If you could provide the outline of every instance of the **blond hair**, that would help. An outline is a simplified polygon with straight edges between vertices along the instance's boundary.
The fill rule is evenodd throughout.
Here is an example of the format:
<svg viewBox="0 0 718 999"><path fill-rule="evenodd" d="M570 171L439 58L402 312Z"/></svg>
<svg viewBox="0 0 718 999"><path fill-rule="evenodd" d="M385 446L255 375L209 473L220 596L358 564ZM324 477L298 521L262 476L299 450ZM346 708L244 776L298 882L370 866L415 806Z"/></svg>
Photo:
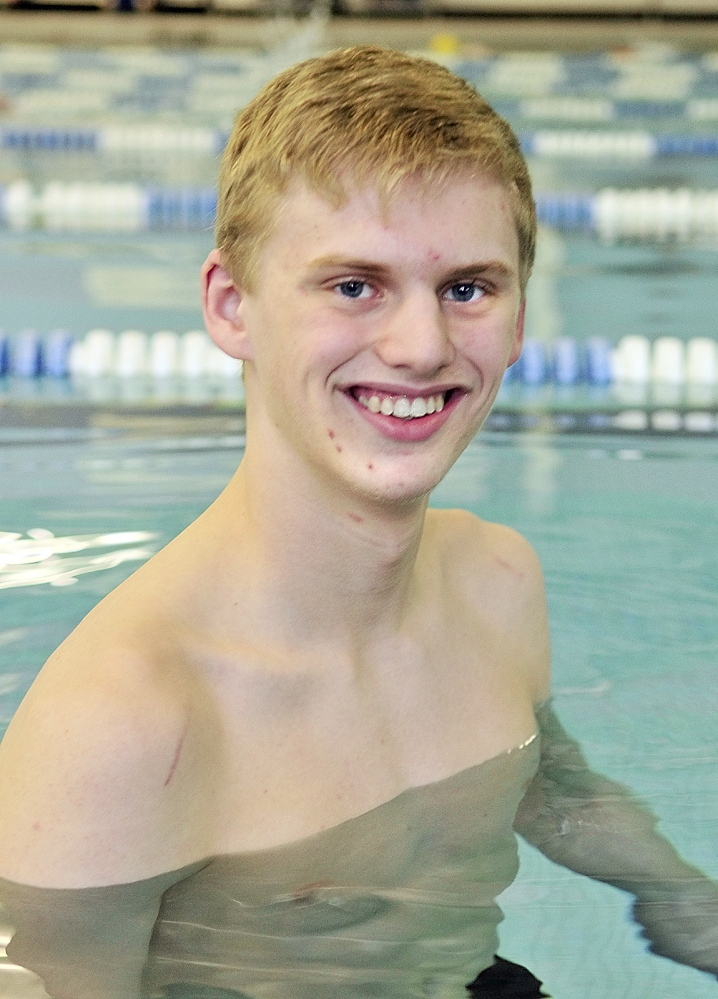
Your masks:
<svg viewBox="0 0 718 999"><path fill-rule="evenodd" d="M390 197L401 181L412 176L434 185L463 170L489 175L505 186L511 199L519 243L519 277L523 290L533 262L536 236L536 218L529 174L516 137L510 127L467 82L430 60L375 46L354 46L296 64L272 79L238 115L221 162L216 230L217 245L232 276L247 289L253 285L259 253L274 224L278 200L297 176L338 208L349 196L345 185L375 184L383 199Z"/></svg>

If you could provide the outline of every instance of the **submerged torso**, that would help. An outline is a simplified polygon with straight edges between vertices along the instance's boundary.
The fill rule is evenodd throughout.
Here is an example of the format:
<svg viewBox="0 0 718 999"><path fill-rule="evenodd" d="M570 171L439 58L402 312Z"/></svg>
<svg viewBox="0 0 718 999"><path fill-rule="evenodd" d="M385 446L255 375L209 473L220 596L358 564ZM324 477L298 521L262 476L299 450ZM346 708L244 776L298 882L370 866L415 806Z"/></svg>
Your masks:
<svg viewBox="0 0 718 999"><path fill-rule="evenodd" d="M178 986L172 995L202 996L201 986L231 990L254 999L352 999L371 996L386 999L414 999L423 996L457 999L466 995L465 985L491 963L497 946L496 927L502 916L494 898L510 884L517 871L517 848L512 826L519 802L538 765L538 739L532 738L524 745L438 782L412 789L358 817L300 841L268 850L216 858L165 893L152 941L146 983L148 995L161 995L164 986Z"/></svg>

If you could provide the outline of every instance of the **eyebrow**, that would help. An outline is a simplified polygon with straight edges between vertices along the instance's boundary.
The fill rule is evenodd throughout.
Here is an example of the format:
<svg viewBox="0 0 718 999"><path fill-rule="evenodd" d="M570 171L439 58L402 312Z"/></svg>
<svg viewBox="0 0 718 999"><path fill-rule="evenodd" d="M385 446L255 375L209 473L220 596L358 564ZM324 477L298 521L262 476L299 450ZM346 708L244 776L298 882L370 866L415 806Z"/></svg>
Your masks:
<svg viewBox="0 0 718 999"><path fill-rule="evenodd" d="M359 271L379 275L386 274L391 269L384 265L369 261L339 256L328 255L309 262L308 269L314 271L328 269L339 268L350 271Z"/></svg>
<svg viewBox="0 0 718 999"><path fill-rule="evenodd" d="M391 267L370 261L339 256L329 255L313 260L308 266L310 271L338 268L370 275L383 276L391 271ZM517 273L515 268L500 260L485 260L464 265L447 272L446 281L454 280L458 281L482 275L490 275L510 279L516 277Z"/></svg>

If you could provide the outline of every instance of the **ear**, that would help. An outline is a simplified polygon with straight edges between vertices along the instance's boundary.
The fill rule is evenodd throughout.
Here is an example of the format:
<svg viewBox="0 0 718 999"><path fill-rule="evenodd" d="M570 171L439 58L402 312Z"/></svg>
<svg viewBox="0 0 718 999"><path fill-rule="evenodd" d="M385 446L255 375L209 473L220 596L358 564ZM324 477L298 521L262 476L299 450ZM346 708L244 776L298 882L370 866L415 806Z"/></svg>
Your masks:
<svg viewBox="0 0 718 999"><path fill-rule="evenodd" d="M204 322L209 335L218 347L227 354L241 360L252 360L251 343L246 329L246 325L241 317L242 293L223 264L219 250L213 249L201 269L201 293Z"/></svg>
<svg viewBox="0 0 718 999"><path fill-rule="evenodd" d="M524 337L524 329L526 305L525 297L521 302L517 318L515 332L507 367L510 366L517 361L521 354Z"/></svg>

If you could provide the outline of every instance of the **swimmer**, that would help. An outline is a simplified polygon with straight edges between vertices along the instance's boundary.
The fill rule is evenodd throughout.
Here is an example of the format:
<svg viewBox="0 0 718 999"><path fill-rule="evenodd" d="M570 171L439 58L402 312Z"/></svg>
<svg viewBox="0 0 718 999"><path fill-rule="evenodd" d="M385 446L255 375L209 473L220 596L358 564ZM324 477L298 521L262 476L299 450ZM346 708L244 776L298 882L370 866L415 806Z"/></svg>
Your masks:
<svg viewBox="0 0 718 999"><path fill-rule="evenodd" d="M460 999L464 996L531 999L546 994L532 973L496 955L499 895L517 874L516 829L558 863L634 893L636 918L656 952L718 974L718 893L656 830L654 817L615 782L593 773L550 709L548 630L541 570L531 546L514 531L463 512L428 510L428 495L479 430L522 343L525 292L534 254L536 226L529 176L514 134L469 85L433 62L368 45L331 53L283 71L240 113L222 161L216 247L201 270L206 329L224 352L244 362L248 442L239 469L211 508L97 606L51 657L21 705L0 748L0 900L12 929L9 958L40 976L52 999L136 999L140 996L265 999Z"/></svg>

